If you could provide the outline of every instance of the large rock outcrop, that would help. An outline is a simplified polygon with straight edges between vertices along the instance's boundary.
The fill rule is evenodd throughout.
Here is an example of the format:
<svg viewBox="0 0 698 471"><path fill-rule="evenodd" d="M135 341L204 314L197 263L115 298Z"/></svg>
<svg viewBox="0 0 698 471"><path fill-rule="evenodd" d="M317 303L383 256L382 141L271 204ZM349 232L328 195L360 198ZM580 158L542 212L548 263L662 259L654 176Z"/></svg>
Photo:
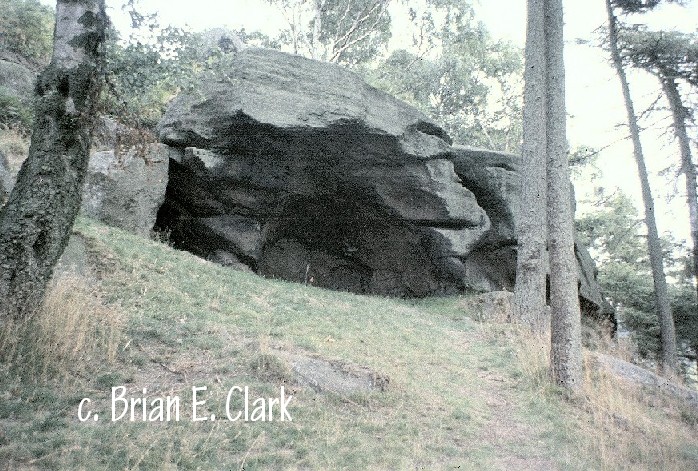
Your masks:
<svg viewBox="0 0 698 471"><path fill-rule="evenodd" d="M405 296L422 296L473 289L484 291L511 289L514 279L516 248L515 234L517 197L520 186L516 156L453 146L444 131L417 110L365 84L358 76L340 67L270 50L247 49L234 56L230 69L203 79L194 92L182 93L170 106L158 129L160 141L173 149L166 200L158 215L158 224L170 230L175 245L224 264L246 266L263 275L355 292Z"/></svg>
<svg viewBox="0 0 698 471"><path fill-rule="evenodd" d="M493 151L454 145L451 156L455 171L465 186L473 192L478 202L486 212L491 222L491 228L476 247L462 258L465 272L464 277L468 286L478 291L495 291L512 289L515 281L516 259L516 240L515 231L520 190L520 180L519 176L520 156Z"/></svg>
<svg viewBox="0 0 698 471"><path fill-rule="evenodd" d="M175 244L215 260L245 263L261 274L298 281L311 280L316 285L349 291L414 296L461 288L462 281L452 265L483 237L490 228L489 219L472 194L458 179L450 159L450 139L439 127L411 107L365 84L359 77L339 67L269 50L248 49L239 54L227 76L203 82L195 93L183 94L171 105L159 127L160 141L180 150L180 157L171 167L166 205L161 212L161 224L170 227Z"/></svg>
<svg viewBox="0 0 698 471"><path fill-rule="evenodd" d="M515 232L519 208L518 200L521 186L519 169L521 156L496 151L460 146L453 146L453 160L455 171L465 186L473 192L478 202L490 217L492 227L471 255L474 259L495 257L499 260L509 259L509 262L504 264L510 268L515 265L516 251L516 239ZM578 241L575 246L579 269L580 294L595 303L600 305L604 302L596 278L596 270L595 265L586 248ZM490 291L503 287L512 287L515 274L513 269L503 272L499 270L492 271L493 267L491 263L485 263L481 269L488 273L481 281L483 289Z"/></svg>
<svg viewBox="0 0 698 471"><path fill-rule="evenodd" d="M466 271L465 277L469 286L481 291L513 290L516 271L516 242L515 232L519 208L518 200L521 186L519 169L521 156L483 149L453 146L453 160L455 170L465 186L470 189L491 220L492 228L469 255L463 260ZM597 281L597 271L594 262L585 246L580 242L575 242L575 252L578 264L579 290L583 310L603 320L609 319L615 330L615 321L612 308L604 298Z"/></svg>

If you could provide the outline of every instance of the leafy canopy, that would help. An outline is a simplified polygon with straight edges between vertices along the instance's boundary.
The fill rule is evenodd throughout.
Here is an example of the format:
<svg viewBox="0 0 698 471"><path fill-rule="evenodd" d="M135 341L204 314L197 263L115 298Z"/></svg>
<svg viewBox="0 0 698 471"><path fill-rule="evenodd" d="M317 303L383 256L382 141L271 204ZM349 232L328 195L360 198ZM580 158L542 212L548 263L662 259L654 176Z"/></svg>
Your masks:
<svg viewBox="0 0 698 471"><path fill-rule="evenodd" d="M467 3L455 0L431 0L421 14L412 8L409 14L414 24L413 47L394 51L373 70L368 73L369 79L374 85L413 105L433 118L459 143L512 152L519 152L522 128L521 124L523 59L521 50L506 42L493 40L484 25L476 20L473 8Z"/></svg>

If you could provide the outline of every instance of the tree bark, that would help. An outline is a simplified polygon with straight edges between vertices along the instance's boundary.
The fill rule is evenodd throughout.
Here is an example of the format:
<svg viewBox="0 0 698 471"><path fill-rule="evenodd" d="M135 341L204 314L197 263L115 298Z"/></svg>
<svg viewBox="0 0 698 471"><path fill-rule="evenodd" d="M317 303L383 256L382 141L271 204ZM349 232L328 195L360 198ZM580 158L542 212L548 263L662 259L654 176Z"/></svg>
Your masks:
<svg viewBox="0 0 698 471"><path fill-rule="evenodd" d="M95 104L98 96L103 59L103 44L107 19L103 0L58 0L52 61L37 79L36 92L35 120L29 154L19 173L17 181L7 203L0 212L0 322L10 316L21 318L30 314L40 306L54 267L67 244L73 223L80 207L82 189L88 163Z"/></svg>
<svg viewBox="0 0 698 471"><path fill-rule="evenodd" d="M583 384L581 337L581 317L579 300L577 262L574 247L574 232L571 189L567 153L565 87L563 24L563 13L562 0L546 0L545 19L545 41L547 80L546 132L547 142L547 196L548 242L550 278L551 344L551 375L555 383L571 391L578 391Z"/></svg>
<svg viewBox="0 0 698 471"><path fill-rule="evenodd" d="M518 244L517 266L515 288L515 316L517 321L529 326L532 331L541 334L546 330L546 210L547 191L546 184L546 71L544 25L544 0L527 0L527 31L525 53L523 131L522 158L522 191L517 232Z"/></svg>
<svg viewBox="0 0 698 471"><path fill-rule="evenodd" d="M656 222L653 199L640 139L640 131L618 45L617 19L614 13L611 0L606 0L609 28L609 46L613 64L621 84L634 151L642 192L647 230L648 249L654 285L656 304L659 317L661 333L661 353L660 366L665 374L673 374L677 369L676 341L674 321L669 301L668 292L663 265L663 257Z"/></svg>
<svg viewBox="0 0 698 471"><path fill-rule="evenodd" d="M675 79L665 71L660 71L660 80L672 112L673 125L680 149L682 172L685 177L687 203L689 210L690 226L692 241L692 268L698 296L698 202L696 169L692 159L690 141L687 131L686 122L690 116L687 109L683 105Z"/></svg>
<svg viewBox="0 0 698 471"><path fill-rule="evenodd" d="M322 47L320 39L322 28L322 12L324 0L313 0L313 25L311 41L311 58L319 60L325 60L325 55L322 51Z"/></svg>

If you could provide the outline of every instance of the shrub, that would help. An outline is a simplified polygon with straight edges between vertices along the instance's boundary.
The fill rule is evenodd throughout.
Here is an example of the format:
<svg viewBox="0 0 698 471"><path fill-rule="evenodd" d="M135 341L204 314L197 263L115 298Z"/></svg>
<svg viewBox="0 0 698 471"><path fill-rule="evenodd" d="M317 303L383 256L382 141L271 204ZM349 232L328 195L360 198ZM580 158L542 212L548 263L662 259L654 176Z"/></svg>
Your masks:
<svg viewBox="0 0 698 471"><path fill-rule="evenodd" d="M33 116L31 107L25 103L19 98L7 92L4 88L0 86L0 126L14 128L24 131L28 131L31 127Z"/></svg>
<svg viewBox="0 0 698 471"><path fill-rule="evenodd" d="M47 62L50 57L52 46L52 39L54 20L54 12L52 8L41 4L38 0L0 0L0 9L3 13L0 17L0 49L8 50L25 58L40 62Z"/></svg>

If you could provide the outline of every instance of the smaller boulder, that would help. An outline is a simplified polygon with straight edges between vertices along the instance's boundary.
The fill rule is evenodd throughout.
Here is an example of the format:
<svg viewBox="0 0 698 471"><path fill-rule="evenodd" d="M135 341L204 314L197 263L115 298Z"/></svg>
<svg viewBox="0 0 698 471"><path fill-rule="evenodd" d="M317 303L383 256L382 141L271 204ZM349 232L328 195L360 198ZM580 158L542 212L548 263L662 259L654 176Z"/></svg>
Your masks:
<svg viewBox="0 0 698 471"><path fill-rule="evenodd" d="M87 216L142 236L148 237L155 224L157 213L164 200L168 179L169 151L167 146L160 144L149 144L144 147L131 147L124 156L114 149L95 152L91 157L83 194L82 211Z"/></svg>
<svg viewBox="0 0 698 471"><path fill-rule="evenodd" d="M0 106L0 110L3 114L2 118L20 118L24 115L31 114L32 108L33 90L38 71L41 67L31 63L25 59L18 55L7 51L0 51L0 95L3 99L5 106L9 103L12 103L13 110Z"/></svg>

